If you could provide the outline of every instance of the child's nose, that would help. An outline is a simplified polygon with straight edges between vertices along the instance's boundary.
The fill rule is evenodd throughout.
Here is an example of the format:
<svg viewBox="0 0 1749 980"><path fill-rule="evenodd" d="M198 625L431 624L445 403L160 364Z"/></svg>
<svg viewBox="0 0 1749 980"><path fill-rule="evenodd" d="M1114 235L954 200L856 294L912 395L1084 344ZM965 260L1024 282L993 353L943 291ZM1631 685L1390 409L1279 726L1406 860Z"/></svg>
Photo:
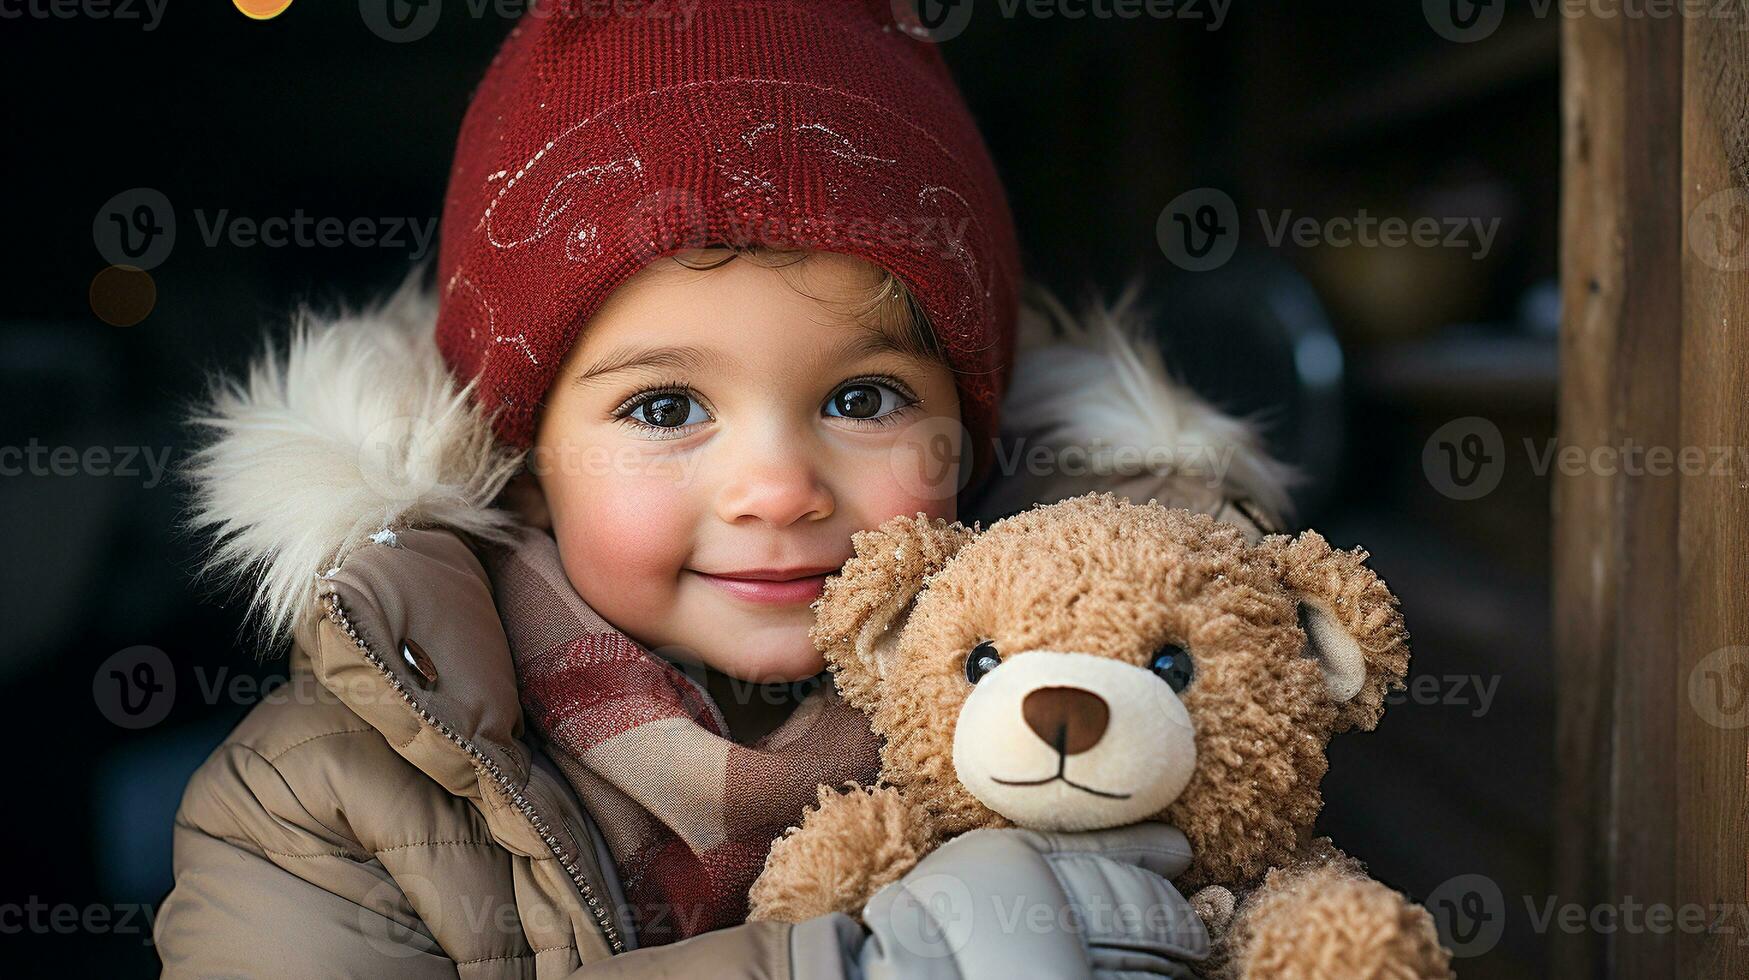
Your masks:
<svg viewBox="0 0 1749 980"><path fill-rule="evenodd" d="M812 467L795 460L753 460L741 465L719 492L717 500L718 517L727 522L760 521L776 527L783 527L801 521L821 520L831 516L835 508L834 496Z"/></svg>

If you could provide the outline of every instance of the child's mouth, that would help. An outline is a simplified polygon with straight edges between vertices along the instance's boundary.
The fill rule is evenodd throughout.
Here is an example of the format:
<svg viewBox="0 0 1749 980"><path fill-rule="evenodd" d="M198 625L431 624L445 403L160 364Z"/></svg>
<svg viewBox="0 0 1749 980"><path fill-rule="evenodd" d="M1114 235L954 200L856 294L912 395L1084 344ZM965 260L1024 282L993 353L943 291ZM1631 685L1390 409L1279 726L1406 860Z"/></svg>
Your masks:
<svg viewBox="0 0 1749 980"><path fill-rule="evenodd" d="M810 603L820 595L826 578L838 568L796 568L792 569L754 569L714 574L694 570L696 574L705 581L740 600L761 605L789 605Z"/></svg>

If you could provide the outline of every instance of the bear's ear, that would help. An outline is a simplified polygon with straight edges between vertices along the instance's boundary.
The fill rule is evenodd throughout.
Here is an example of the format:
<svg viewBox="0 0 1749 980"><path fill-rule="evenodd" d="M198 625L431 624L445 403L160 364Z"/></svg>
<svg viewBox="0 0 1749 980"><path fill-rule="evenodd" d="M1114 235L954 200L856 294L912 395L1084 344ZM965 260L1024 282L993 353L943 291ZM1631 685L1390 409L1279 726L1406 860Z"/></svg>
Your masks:
<svg viewBox="0 0 1749 980"><path fill-rule="evenodd" d="M911 606L926 584L926 578L940 571L975 534L972 529L919 515L894 517L876 529L856 533L853 537L854 555L837 575L828 580L817 606L811 638L831 666L839 692L855 707L872 712L888 659L896 647Z"/></svg>
<svg viewBox="0 0 1749 980"><path fill-rule="evenodd" d="M1309 530L1294 538L1274 534L1257 546L1273 564L1277 575L1298 604L1300 623L1308 640L1306 654L1320 661L1326 688L1337 705L1336 730L1374 728L1382 714L1387 693L1403 687L1409 656L1408 638L1395 595L1365 563L1369 555L1362 550L1334 550L1322 536Z"/></svg>

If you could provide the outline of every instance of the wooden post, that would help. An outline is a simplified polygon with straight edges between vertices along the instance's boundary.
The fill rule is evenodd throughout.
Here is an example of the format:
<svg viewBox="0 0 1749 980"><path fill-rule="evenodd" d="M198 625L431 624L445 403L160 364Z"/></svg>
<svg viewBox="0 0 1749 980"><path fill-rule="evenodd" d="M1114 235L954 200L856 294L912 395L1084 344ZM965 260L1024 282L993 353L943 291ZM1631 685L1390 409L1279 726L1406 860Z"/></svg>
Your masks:
<svg viewBox="0 0 1749 980"><path fill-rule="evenodd" d="M1587 452L1582 474L1557 471L1554 493L1555 642L1559 683L1556 897L1611 928L1551 929L1552 975L1563 977L1749 977L1746 793L1749 756L1749 564L1749 421L1749 194L1742 190L1749 147L1749 10L1688 3L1682 16L1577 15L1563 24L1563 314L1560 442ZM1668 923L1652 907L1671 907Z"/></svg>
<svg viewBox="0 0 1749 980"><path fill-rule="evenodd" d="M1678 891L1685 899L1731 906L1729 931L1710 929L1678 938L1674 977L1749 977L1749 818L1749 762L1749 570L1749 478L1744 447L1749 447L1749 245L1749 21L1742 5L1733 3L1734 18L1692 17L1685 25L1682 129L1684 215L1681 419L1683 445L1702 447L1710 464L1706 476L1683 480L1680 502L1678 651L1689 691L1677 724L1676 862ZM1729 458L1721 473L1712 467Z"/></svg>

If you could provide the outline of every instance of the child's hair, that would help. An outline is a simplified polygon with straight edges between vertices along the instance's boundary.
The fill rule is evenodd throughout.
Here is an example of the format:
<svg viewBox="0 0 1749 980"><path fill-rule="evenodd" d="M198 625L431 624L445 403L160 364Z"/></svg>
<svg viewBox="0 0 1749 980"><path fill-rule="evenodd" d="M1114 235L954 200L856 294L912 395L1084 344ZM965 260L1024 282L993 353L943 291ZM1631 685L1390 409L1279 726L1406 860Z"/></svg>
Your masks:
<svg viewBox="0 0 1749 980"><path fill-rule="evenodd" d="M926 312L913 291L896 275L871 263L862 263L879 275L877 281L845 306L844 312L856 320L896 340L904 353L948 365L949 361ZM669 258L686 268L703 271L717 268L737 259L753 262L767 268L783 270L797 266L814 254L811 250L717 244L697 250L706 253L720 253L701 260L694 254L680 253ZM809 295L794 276L785 274L786 282L805 295Z"/></svg>

